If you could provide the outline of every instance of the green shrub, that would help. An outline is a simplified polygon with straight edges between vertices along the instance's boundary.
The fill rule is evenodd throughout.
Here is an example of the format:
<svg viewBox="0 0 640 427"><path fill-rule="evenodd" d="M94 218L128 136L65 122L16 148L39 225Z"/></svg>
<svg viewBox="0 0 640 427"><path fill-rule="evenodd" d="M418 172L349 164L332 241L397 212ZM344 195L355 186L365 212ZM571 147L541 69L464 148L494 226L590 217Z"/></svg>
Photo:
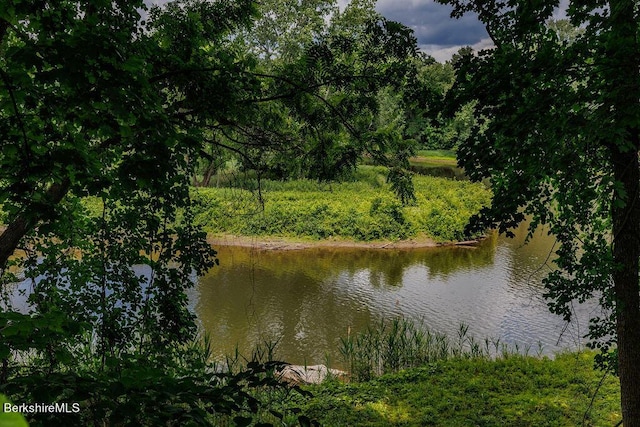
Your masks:
<svg viewBox="0 0 640 427"><path fill-rule="evenodd" d="M194 212L197 224L202 225L206 231L216 233L227 233L257 236L277 236L316 239L338 238L362 241L407 239L420 234L438 241L452 241L464 238L463 232L468 219L490 200L490 193L482 185L431 177L419 176L414 178L417 200L416 206L402 206L384 180L384 168L363 165L355 174L356 181L328 184L307 180L287 181L264 181L260 193L237 188L199 188L193 190Z"/></svg>

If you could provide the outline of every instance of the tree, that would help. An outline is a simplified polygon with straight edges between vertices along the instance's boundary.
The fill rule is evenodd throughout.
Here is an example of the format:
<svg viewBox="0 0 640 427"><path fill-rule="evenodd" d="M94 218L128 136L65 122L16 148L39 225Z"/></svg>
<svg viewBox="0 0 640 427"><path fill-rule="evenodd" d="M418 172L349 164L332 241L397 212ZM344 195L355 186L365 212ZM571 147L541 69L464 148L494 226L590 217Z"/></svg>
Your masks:
<svg viewBox="0 0 640 427"><path fill-rule="evenodd" d="M38 414L29 419L37 425L80 424L204 424L212 413L232 414L256 409L258 401L246 393L244 385L264 380L264 368L255 365L238 376L213 373L206 350L198 343L193 313L189 310L187 292L197 277L216 264L215 252L191 222L189 182L193 159L202 147L200 123L238 115L239 98L255 92L259 82L243 73L248 64L228 47L229 33L250 22L254 10L252 1L182 2L151 10L148 23L140 22L144 1L15 1L2 2L0 13L0 202L6 228L0 233L0 268L3 299L0 311L0 391L18 402L80 402L83 411L76 414ZM16 272L31 284L28 313L13 311L4 298L5 284L16 281Z"/></svg>
<svg viewBox="0 0 640 427"><path fill-rule="evenodd" d="M314 0L292 1L265 0L260 2L258 9L259 16L255 20L252 26L240 32L236 40L243 48L248 50L262 60L266 61L279 59L285 61L290 61L298 59L309 45L316 41L326 33L327 23L331 16L339 12L336 0Z"/></svg>
<svg viewBox="0 0 640 427"><path fill-rule="evenodd" d="M77 195L97 195L113 186L162 192L161 183L169 185L181 175L186 165L182 158L199 147L192 128L177 132L174 123L183 113L181 105L194 97L196 91L209 90L210 104L201 103L199 113L220 116L228 111L220 107L227 94L242 93L242 83L225 76L195 84L185 80L189 52L178 51L167 54L166 46L181 35L153 28L152 35L139 22L143 2L107 2L99 4L65 1L51 8L38 1L24 2L17 1L2 5L0 12L0 39L2 90L0 95L2 147L0 185L0 201L7 216L7 227L0 236L0 265L2 269L24 235L38 225L62 216L57 210L65 196L71 192ZM230 28L248 20L252 11L249 1L222 6L218 3L200 9L200 13L219 13L223 16L209 21L209 38L220 40ZM206 65L225 67L219 57ZM202 38L191 41L192 45L202 42ZM227 54L224 60L231 61L233 57ZM200 92L201 100L208 93Z"/></svg>
<svg viewBox="0 0 640 427"><path fill-rule="evenodd" d="M585 32L582 28L574 26L569 20L565 19L558 20L548 20L547 25L556 35L558 42L563 43L569 44L573 42L578 36L583 34Z"/></svg>
<svg viewBox="0 0 640 427"><path fill-rule="evenodd" d="M597 297L603 313L592 320L588 335L593 346L601 349L600 364L618 371L620 378L624 426L640 426L640 299L638 262L640 255L640 216L638 151L640 147L640 69L639 20L637 2L630 0L570 2L567 12L571 24L581 30L571 32L569 38L557 33L559 27L546 25L558 3L554 1L441 1L454 6L453 17L474 11L485 25L496 47L476 55L466 55L458 65L458 76L450 97L454 105L476 100L475 113L481 119L471 136L458 149L459 162L474 180L490 178L494 193L492 206L483 210L472 225L476 228L495 227L506 233L528 215L532 217L532 229L545 222L558 240L555 262L559 268L545 280L551 310L571 319L571 303Z"/></svg>
<svg viewBox="0 0 640 427"><path fill-rule="evenodd" d="M191 224L190 177L198 157L218 155L206 145L211 143L252 161L276 164L283 153L297 153L295 144L325 126L330 131L311 140L299 165L323 179L351 166L357 154L368 150L390 165L406 161L407 151L391 143L397 141L369 126L378 88L402 75L404 60L415 52L415 39L406 27L379 18L359 25L360 34L293 43L291 58L265 67L256 55L240 48L236 40L251 23L257 5L251 0L223 1L178 0L150 10L146 22L140 21L144 1L62 1L54 2L13 0L0 5L0 201L5 227L0 234L0 270L3 286L14 281L16 268L31 284L29 313L18 313L3 304L0 313L0 392L18 401L80 401L87 409L70 421L79 425L108 422L116 424L164 424L170 415L179 423L201 423L209 413L255 412L258 402L244 391L243 384L264 384L264 367L255 366L235 378L214 373L196 339L194 316L188 308L187 290L194 285L196 277L216 264L215 252L206 242L205 235ZM54 414L37 419L42 424L56 423ZM359 138L331 140L332 135L343 136L347 131ZM362 109L363 115L348 116L353 109ZM327 162L314 170L317 159ZM361 57L375 59L363 64Z"/></svg>
<svg viewBox="0 0 640 427"><path fill-rule="evenodd" d="M233 151L243 169L254 171L259 181L265 177L273 179L306 178L328 181L350 176L363 155L390 168L389 180L404 201L412 200L407 158L412 153L412 142L403 138L395 127L381 125L376 119L380 109L378 93L386 88L398 89L406 85L417 51L416 40L410 29L385 19L375 12L373 2L353 2L343 13L339 13L335 1L289 2L264 2L260 4L256 33L249 29L240 31L231 38L232 46L255 65L242 71L247 78L260 80L259 88L239 101L243 111L236 116L227 115L226 120L209 120L200 124L208 131L203 137L214 147L224 147Z"/></svg>
<svg viewBox="0 0 640 427"><path fill-rule="evenodd" d="M442 115L443 102L446 94L453 84L455 77L454 69L451 63L439 63L429 56L424 56L415 60L415 75L398 95L403 106L405 127L404 131L405 137L415 139L421 148L432 149L452 149L457 148L459 141L468 135L474 120L472 105L464 105L451 117L446 117Z"/></svg>

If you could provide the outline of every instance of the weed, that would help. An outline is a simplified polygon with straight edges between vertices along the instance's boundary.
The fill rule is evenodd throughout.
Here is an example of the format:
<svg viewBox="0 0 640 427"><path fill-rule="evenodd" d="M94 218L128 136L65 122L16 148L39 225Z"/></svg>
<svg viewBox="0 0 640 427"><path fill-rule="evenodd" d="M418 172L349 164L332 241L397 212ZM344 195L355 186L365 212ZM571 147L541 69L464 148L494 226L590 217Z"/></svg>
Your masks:
<svg viewBox="0 0 640 427"><path fill-rule="evenodd" d="M309 387L315 396L302 404L304 413L327 426L357 425L378 426L415 426L510 425L585 426L614 425L620 418L619 379L593 370L594 352L557 354L554 359L528 356L531 346L508 345L499 338L489 338L479 341L470 336L466 325L461 325L453 339L430 331L421 325L400 317L388 322L382 322L360 334L342 339L341 353L351 370L351 382L346 384L335 382Z"/></svg>
<svg viewBox="0 0 640 427"><path fill-rule="evenodd" d="M243 187L199 188L193 190L195 221L208 232L258 236L277 236L316 239L340 238L361 241L406 239L422 235L437 241L452 241L464 239L464 228L470 216L489 204L490 192L481 185L439 178L420 176L414 178L417 202L414 206L402 206L395 197L389 186L385 183L384 170L373 166L360 166L353 181L329 184L309 180L279 181L262 181L261 200L256 193L246 189L248 185L243 182Z"/></svg>

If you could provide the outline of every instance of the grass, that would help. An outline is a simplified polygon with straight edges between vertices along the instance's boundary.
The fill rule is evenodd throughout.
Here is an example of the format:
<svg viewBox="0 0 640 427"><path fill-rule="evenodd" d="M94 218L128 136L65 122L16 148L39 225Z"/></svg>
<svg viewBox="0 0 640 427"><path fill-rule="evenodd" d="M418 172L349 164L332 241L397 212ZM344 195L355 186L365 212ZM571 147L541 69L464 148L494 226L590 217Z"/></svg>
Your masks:
<svg viewBox="0 0 640 427"><path fill-rule="evenodd" d="M417 200L414 206L401 206L386 182L384 168L362 165L351 182L324 184L309 180L279 181L263 181L261 192L236 187L214 188L199 188L194 190L195 212L196 222L209 232L256 236L276 236L309 239L343 239L360 241L395 240L424 237L440 242L461 240L465 238L463 231L469 217L490 202L490 193L483 185L426 176L414 176L414 183ZM260 204L259 193L265 203Z"/></svg>
<svg viewBox="0 0 640 427"><path fill-rule="evenodd" d="M456 150L438 149L424 149L422 150L418 150L417 153L418 156L437 158L445 158L456 159Z"/></svg>
<svg viewBox="0 0 640 427"><path fill-rule="evenodd" d="M356 363L356 371L351 364L350 383L331 378L322 384L302 387L313 394L310 398L295 394L262 394L262 399L270 402L271 408L285 416L276 419L269 410L260 412L254 421L290 426L298 425L300 418L317 421L321 426L452 426L614 426L621 419L619 385L617 377L593 369L595 353L588 351L558 354L552 359L539 355L528 355L529 349L506 346L499 339L479 341L468 335L466 326L460 326L457 338L431 332L401 317L389 322L375 325L363 333L342 340L342 352L345 359ZM358 377L357 364L377 367L374 373L371 369L366 378ZM252 355L272 353L273 345L266 345L261 352ZM219 425L229 425L219 418Z"/></svg>
<svg viewBox="0 0 640 427"><path fill-rule="evenodd" d="M350 369L351 384L332 381L309 388L315 396L303 406L306 415L326 426L593 426L611 426L621 419L618 378L593 369L595 352L560 353L553 360L542 356L540 347L536 356L528 355L531 349L509 346L497 339L476 340L468 334L468 328L461 324L456 338L435 333L404 318L396 318L389 322L382 322L355 336L342 339L341 352Z"/></svg>
<svg viewBox="0 0 640 427"><path fill-rule="evenodd" d="M429 363L424 366L385 375L367 382L345 384L334 381L309 388L315 396L302 406L304 413L324 426L566 426L613 426L620 420L619 381L608 374L601 383L603 373L593 370L593 353L569 353L558 355L554 360L513 354L508 357L496 359L456 357Z"/></svg>
<svg viewBox="0 0 640 427"><path fill-rule="evenodd" d="M490 192L483 185L432 176L414 175L416 204L402 207L386 182L386 168L364 165L359 167L351 181L339 183L321 183L311 180L271 181L263 180L259 189L254 174L222 174L212 180L218 188L198 188L193 190L195 220L205 231L215 234L232 234L250 236L269 236L313 240L383 241L425 238L438 242L466 240L463 229L471 216L490 203ZM446 150L422 150L414 160L419 163L418 170L427 169L437 175L458 178L461 172L446 163L455 164L455 152ZM102 208L101 201L95 197L87 197L82 200L83 207L91 216L99 216ZM0 209L0 223L4 219Z"/></svg>
<svg viewBox="0 0 640 427"><path fill-rule="evenodd" d="M433 332L422 324L400 317L371 326L361 333L341 339L340 351L345 365L349 367L350 377L357 381L366 381L383 374L397 372L403 369L423 366L436 361L458 358L506 358L513 354L530 355L531 347L510 346L498 339L486 339L480 342L468 333L468 326L463 324L459 326L457 337L453 339L441 333ZM542 354L542 348L538 345L537 352L538 357Z"/></svg>
<svg viewBox="0 0 640 427"><path fill-rule="evenodd" d="M446 167L457 168L456 152L451 150L419 150L414 157L410 158L410 164L413 166L418 166L424 168Z"/></svg>

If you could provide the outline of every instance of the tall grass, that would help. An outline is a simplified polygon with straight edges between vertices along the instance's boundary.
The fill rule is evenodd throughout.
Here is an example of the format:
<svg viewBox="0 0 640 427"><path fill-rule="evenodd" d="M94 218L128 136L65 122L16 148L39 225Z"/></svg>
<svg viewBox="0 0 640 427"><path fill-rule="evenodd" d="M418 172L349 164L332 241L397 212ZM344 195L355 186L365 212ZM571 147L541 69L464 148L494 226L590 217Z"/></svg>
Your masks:
<svg viewBox="0 0 640 427"><path fill-rule="evenodd" d="M334 380L302 388L312 392L312 396L293 393L286 387L277 390L254 388L251 392L265 407L252 417L255 424L268 423L275 425L315 425L312 418L327 426L362 425L374 426L477 425L551 425L555 426L582 425L586 426L613 425L620 419L619 383L615 377L592 370L594 353L585 352L560 354L553 359L539 357L528 357L530 347L509 346L499 339L475 340L466 325L460 325L456 334L449 337L430 331L421 324L401 317L371 326L366 332L344 338L341 343L342 354L351 365L352 382ZM252 358L273 356L274 343L265 342L252 353ZM232 417L217 415L213 423L218 426L237 425Z"/></svg>
<svg viewBox="0 0 640 427"><path fill-rule="evenodd" d="M363 332L341 339L339 350L353 380L358 381L367 381L384 374L397 372L404 369L424 366L431 363L452 358L487 358L507 358L515 354L526 356L531 352L531 346L508 345L499 339L486 339L479 341L469 334L467 325L461 324L455 337L451 338L444 334L431 331L420 322L416 323L401 316L388 321L383 321L368 328ZM542 349L539 343L536 355L541 356Z"/></svg>

